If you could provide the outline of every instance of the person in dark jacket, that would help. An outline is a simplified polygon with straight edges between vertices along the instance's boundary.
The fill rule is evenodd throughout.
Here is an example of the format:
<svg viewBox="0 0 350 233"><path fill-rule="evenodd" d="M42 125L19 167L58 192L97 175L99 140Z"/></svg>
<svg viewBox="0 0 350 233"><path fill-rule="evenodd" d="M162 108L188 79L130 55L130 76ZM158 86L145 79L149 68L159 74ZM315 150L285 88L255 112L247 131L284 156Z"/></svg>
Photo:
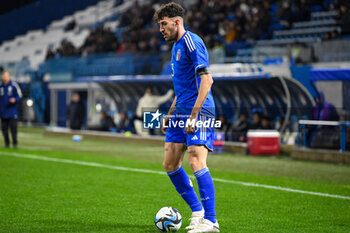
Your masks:
<svg viewBox="0 0 350 233"><path fill-rule="evenodd" d="M116 124L114 122L112 118L107 112L103 111L102 113L101 111L101 118L100 120L101 124L101 128L99 128L103 131L112 131L114 127L115 128L116 128Z"/></svg>
<svg viewBox="0 0 350 233"><path fill-rule="evenodd" d="M17 106L20 101L22 97L22 93L17 83L10 79L10 73L1 69L0 71L2 74L2 82L0 86L0 113L2 133L4 138L5 147L9 147L10 143L8 131L10 127L11 132L13 148L17 148L17 125L18 113Z"/></svg>
<svg viewBox="0 0 350 233"><path fill-rule="evenodd" d="M225 115L226 114L220 114L218 118L219 121L221 121L221 127L217 128L217 130L223 133L224 133L225 137L225 140L229 140L229 130L231 126L231 123L229 122L228 121Z"/></svg>
<svg viewBox="0 0 350 233"><path fill-rule="evenodd" d="M253 120L251 124L249 125L249 129L258 130L256 129L261 129L261 120L262 110L258 108L256 110L255 107L252 111L253 115Z"/></svg>
<svg viewBox="0 0 350 233"><path fill-rule="evenodd" d="M77 93L75 93L70 104L68 111L69 124L70 128L75 130L79 130L82 128L85 115L85 107L83 103L80 99L80 95Z"/></svg>
<svg viewBox="0 0 350 233"><path fill-rule="evenodd" d="M123 133L129 131L131 131L130 122L128 118L128 116L126 112L122 112L119 116L120 117L120 121L118 122L117 127L118 132Z"/></svg>
<svg viewBox="0 0 350 233"><path fill-rule="evenodd" d="M246 135L249 128L248 115L246 112L242 112L240 115L238 120L230 127L229 132L230 138L228 139L234 141L245 142L246 140Z"/></svg>
<svg viewBox="0 0 350 233"><path fill-rule="evenodd" d="M261 120L261 129L264 130L272 130L273 128L271 124L271 119L268 115L264 115Z"/></svg>
<svg viewBox="0 0 350 233"><path fill-rule="evenodd" d="M315 97L315 100L316 104L314 108L313 114L313 118L314 120L333 121L337 121L339 120L339 116L334 106L330 103L326 101L325 102L325 98L324 93L320 92L318 96Z"/></svg>

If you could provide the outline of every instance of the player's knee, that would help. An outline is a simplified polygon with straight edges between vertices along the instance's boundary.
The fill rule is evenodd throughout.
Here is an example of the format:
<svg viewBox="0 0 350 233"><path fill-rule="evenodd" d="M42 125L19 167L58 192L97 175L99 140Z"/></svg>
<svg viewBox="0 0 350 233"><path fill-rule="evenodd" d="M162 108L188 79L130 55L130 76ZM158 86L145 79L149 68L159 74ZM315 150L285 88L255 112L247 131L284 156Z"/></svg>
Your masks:
<svg viewBox="0 0 350 233"><path fill-rule="evenodd" d="M180 167L177 165L179 164L172 163L168 161L164 161L163 164L163 166L166 172L170 172L175 170Z"/></svg>
<svg viewBox="0 0 350 233"><path fill-rule="evenodd" d="M196 162L190 162L190 166L192 171L195 172L202 169L206 167L206 164L202 162L198 161Z"/></svg>
<svg viewBox="0 0 350 233"><path fill-rule="evenodd" d="M189 163L192 170L194 172L206 167L206 161L203 161L199 156L193 155L191 156L189 156Z"/></svg>

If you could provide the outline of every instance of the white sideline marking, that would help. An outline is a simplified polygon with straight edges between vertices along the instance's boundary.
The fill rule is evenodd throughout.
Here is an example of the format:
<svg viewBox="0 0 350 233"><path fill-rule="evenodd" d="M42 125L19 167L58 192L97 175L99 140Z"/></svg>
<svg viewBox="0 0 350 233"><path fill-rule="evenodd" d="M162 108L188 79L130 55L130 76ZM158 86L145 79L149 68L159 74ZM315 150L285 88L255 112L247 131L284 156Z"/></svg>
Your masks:
<svg viewBox="0 0 350 233"><path fill-rule="evenodd" d="M71 164L75 164L79 165L95 167L107 168L115 170L128 171L143 173L155 174L166 175L166 172L150 170L148 169L143 169L115 166L97 163L65 159L40 156L28 154L24 154L9 152L0 152L0 156L1 155L25 158L48 161ZM305 194L313 195L318 196L335 198L340 199L345 199L350 200L350 197L331 194L326 193L314 192L301 190L276 186L245 182L239 181L229 180L217 178L213 178L214 181L218 182L236 184L253 187L257 187L269 189L279 190L289 192Z"/></svg>

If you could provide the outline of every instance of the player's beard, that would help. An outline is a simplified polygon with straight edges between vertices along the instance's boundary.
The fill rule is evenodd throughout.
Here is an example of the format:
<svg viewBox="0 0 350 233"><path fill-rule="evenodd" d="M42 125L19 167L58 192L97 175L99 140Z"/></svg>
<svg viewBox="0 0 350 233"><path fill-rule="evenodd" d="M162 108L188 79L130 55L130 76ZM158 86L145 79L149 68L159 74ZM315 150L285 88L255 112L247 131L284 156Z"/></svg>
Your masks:
<svg viewBox="0 0 350 233"><path fill-rule="evenodd" d="M175 26L172 30L171 29L167 35L166 41L167 39L167 41L171 41L175 42L177 38L178 34L178 30L177 32L176 28Z"/></svg>

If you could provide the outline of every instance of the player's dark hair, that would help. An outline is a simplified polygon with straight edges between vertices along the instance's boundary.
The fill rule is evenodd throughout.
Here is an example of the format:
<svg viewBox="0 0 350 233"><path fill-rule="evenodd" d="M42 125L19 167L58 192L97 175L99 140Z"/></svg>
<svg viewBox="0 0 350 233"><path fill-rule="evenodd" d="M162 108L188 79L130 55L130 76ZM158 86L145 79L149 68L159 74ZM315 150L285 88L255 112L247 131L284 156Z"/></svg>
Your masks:
<svg viewBox="0 0 350 233"><path fill-rule="evenodd" d="M0 74L2 74L4 70L4 69L1 65L0 67Z"/></svg>
<svg viewBox="0 0 350 233"><path fill-rule="evenodd" d="M172 2L166 4L161 6L154 14L154 19L157 23L165 17L167 17L171 18L179 16L179 17L184 18L185 12L184 8L179 4Z"/></svg>

